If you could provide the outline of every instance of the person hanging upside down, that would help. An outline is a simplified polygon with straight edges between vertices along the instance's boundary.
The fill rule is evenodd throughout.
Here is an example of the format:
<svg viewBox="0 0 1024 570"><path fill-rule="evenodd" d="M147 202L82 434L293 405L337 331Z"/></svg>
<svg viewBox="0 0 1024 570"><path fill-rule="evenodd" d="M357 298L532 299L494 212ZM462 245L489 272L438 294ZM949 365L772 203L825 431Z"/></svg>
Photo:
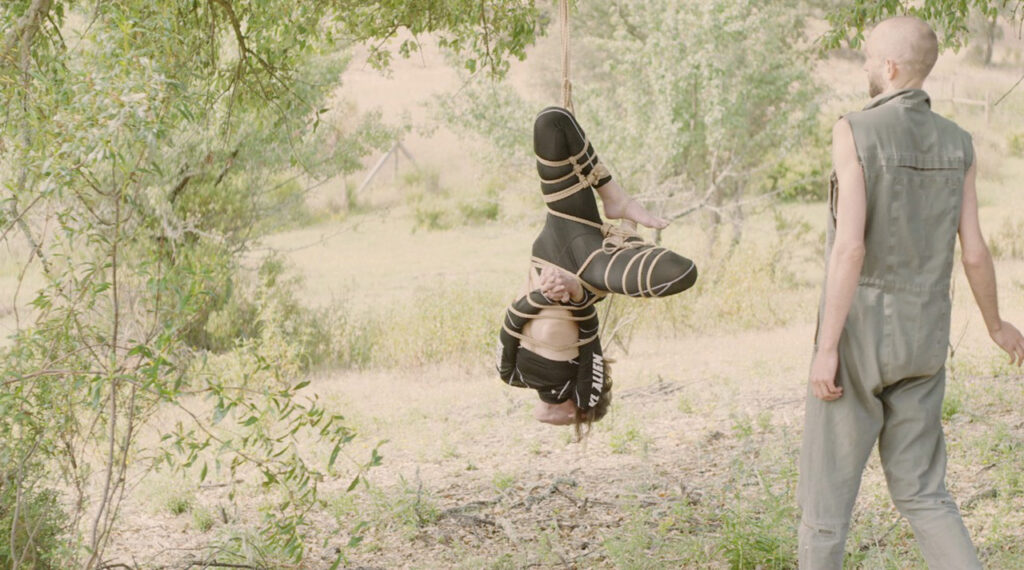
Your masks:
<svg viewBox="0 0 1024 570"><path fill-rule="evenodd" d="M501 333L501 359L498 366L501 379L510 385L537 389L541 398L535 416L546 423L565 424L597 419L605 413L610 396L610 383L605 380L595 304L610 292L637 297L663 297L683 291L694 285L698 273L692 261L665 248L646 243L635 231L636 223L659 229L667 227L668 221L654 215L627 194L603 166L580 125L568 110L550 106L537 115L534 127L534 145L543 198L548 209L545 225L533 245L528 292L508 307ZM624 220L619 227L602 221L592 189L600 196L606 217Z"/></svg>
<svg viewBox="0 0 1024 570"><path fill-rule="evenodd" d="M546 267L539 275L531 272L528 286L530 293L521 297L507 309L505 322L501 334L501 353L498 366L500 377L511 386L535 389L540 399L534 411L536 420L555 425L576 425L578 434L580 427L601 419L606 414L611 398L611 383L598 336L598 322L594 305L579 310L572 308L572 303L584 300L584 290L574 276L560 269ZM566 301L570 306L551 305L552 301Z"/></svg>

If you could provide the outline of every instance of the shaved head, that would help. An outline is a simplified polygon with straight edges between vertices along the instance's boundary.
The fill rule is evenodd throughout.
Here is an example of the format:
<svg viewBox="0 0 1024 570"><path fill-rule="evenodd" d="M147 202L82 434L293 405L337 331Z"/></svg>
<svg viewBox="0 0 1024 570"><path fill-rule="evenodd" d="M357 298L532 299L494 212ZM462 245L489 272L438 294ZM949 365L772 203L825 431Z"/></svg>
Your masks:
<svg viewBox="0 0 1024 570"><path fill-rule="evenodd" d="M897 67L896 77L891 78L894 87L920 86L931 71L938 57L938 41L936 35L929 25L918 17L902 16L886 20L878 24L870 34L865 45L865 51L868 59L883 64L890 62ZM881 67L877 65L875 69L868 69L869 81L873 97L885 89Z"/></svg>

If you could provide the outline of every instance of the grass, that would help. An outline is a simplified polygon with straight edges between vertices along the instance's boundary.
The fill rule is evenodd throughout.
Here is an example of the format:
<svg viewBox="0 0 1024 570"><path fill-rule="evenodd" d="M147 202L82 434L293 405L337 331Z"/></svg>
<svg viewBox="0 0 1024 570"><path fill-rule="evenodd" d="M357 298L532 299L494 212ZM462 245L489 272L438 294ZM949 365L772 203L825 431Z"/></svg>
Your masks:
<svg viewBox="0 0 1024 570"><path fill-rule="evenodd" d="M652 440L644 431L640 426L631 422L628 424L616 427L609 439L609 447L612 453L621 454L639 454L643 456L647 455L650 450L652 444Z"/></svg>
<svg viewBox="0 0 1024 570"><path fill-rule="evenodd" d="M213 528L216 522L216 516L213 510L206 507L201 507L193 510L192 513L192 523L194 527L201 532L205 533Z"/></svg>
<svg viewBox="0 0 1024 570"><path fill-rule="evenodd" d="M606 322L634 319L615 344L616 397L613 410L582 445L573 444L571 430L538 425L530 418L531 393L501 386L492 374L492 348L502 309L517 291L541 217L534 179L454 183L429 167L405 175L390 196L373 194L341 220L272 237L267 243L285 249L305 281L293 294L306 305L334 311L338 318L327 327L333 359L310 389L362 428L350 454L382 438L390 439L382 469L372 472L370 485L345 493L350 476L321 482L328 494L313 527L321 544L342 549L350 566L486 568L555 567L618 568L793 568L798 517L795 491L805 377L820 286L824 205L790 203L748 212L743 239L732 247L726 234L710 240L695 219L681 219L663 233L664 244L695 259L702 275L694 289L671 299L604 301L600 307ZM1016 373L990 345L964 280L957 276L953 330L966 332L951 368L942 414L949 444L951 488L988 568L1024 567L1024 460L1020 425L1024 399ZM1007 319L1018 321L1024 312L1022 226L1013 216L1024 206L1024 159L1014 157L1021 134L999 130L1023 110L1013 97L995 112L991 129L972 110L958 109L957 118L973 129L981 158L981 218L999 262L1001 306ZM922 562L909 527L893 510L876 457L865 473L847 547L849 568L918 568ZM241 523L220 523L203 502L183 495L150 500L161 515L231 553L224 561L274 566L282 556ZM645 392L655 377L681 390L664 395ZM259 492L238 499L242 505L260 501ZM837 100L847 111L860 96ZM221 372L238 373L228 360Z"/></svg>
<svg viewBox="0 0 1024 570"><path fill-rule="evenodd" d="M515 474L499 472L494 474L493 481L495 489L498 493L502 493L512 488L516 484L517 478Z"/></svg>
<svg viewBox="0 0 1024 570"><path fill-rule="evenodd" d="M387 488L374 485L367 486L363 492L343 492L333 493L324 500L325 509L335 520L339 527L352 529L353 536L363 533L380 536L397 531L406 540L413 540L422 529L435 523L441 514L435 498L432 493L421 481L414 484L402 477L396 486ZM369 547L373 541L369 541L363 547Z"/></svg>
<svg viewBox="0 0 1024 570"><path fill-rule="evenodd" d="M751 435L760 441L731 439L724 443L714 443L715 452L727 466L722 477L716 479L700 500L685 495L673 496L653 506L635 503L627 507L628 519L605 539L604 546L614 566L628 568L718 567L739 568L791 568L795 566L795 543L798 514L795 505L795 451L792 440L778 442Z"/></svg>

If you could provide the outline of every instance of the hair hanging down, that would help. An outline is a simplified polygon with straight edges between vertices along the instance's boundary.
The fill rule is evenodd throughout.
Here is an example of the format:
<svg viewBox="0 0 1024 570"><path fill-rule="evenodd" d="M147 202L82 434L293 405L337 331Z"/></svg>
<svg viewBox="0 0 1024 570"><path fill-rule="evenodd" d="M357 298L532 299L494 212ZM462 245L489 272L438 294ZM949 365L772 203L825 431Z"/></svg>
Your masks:
<svg viewBox="0 0 1024 570"><path fill-rule="evenodd" d="M605 375L599 399L596 405L584 412L577 408L574 423L575 434L577 442L582 441L591 431L593 422L599 421L606 416L611 404L612 396L612 389L613 381L611 375L611 361L605 360L604 374Z"/></svg>

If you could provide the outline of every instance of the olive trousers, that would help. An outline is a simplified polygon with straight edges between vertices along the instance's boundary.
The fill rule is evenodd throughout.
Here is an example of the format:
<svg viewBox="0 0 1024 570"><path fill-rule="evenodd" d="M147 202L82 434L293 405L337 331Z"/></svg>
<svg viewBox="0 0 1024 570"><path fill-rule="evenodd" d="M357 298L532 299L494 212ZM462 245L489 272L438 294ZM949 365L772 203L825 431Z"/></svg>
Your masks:
<svg viewBox="0 0 1024 570"><path fill-rule="evenodd" d="M946 455L941 419L941 410L945 384L945 368L933 376L906 379L887 386L855 377L841 357L837 380L844 389L844 395L836 401L823 402L808 392L800 465L798 496L802 512L799 534L799 566L806 570L842 569L846 537L863 470L876 440L890 495L896 507L909 520L929 569L970 570L981 566L958 509L945 487Z"/></svg>

